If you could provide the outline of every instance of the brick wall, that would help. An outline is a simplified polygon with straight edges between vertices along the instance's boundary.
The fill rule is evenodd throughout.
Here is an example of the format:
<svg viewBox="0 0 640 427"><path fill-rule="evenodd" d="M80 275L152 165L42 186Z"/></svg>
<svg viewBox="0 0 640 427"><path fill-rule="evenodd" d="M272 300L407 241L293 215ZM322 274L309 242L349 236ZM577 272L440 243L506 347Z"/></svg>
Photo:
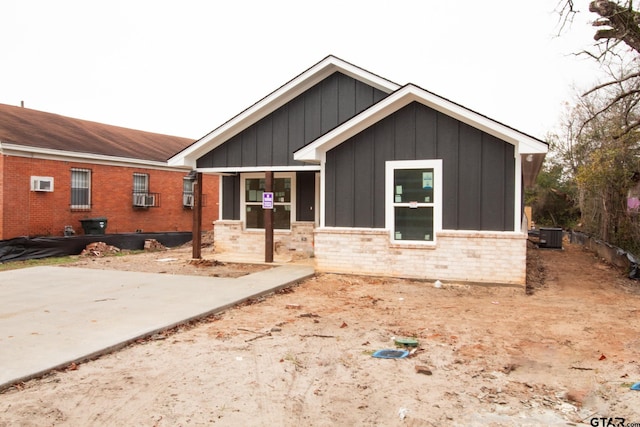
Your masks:
<svg viewBox="0 0 640 427"><path fill-rule="evenodd" d="M405 245L391 244L386 230L360 229L327 229L316 229L314 238L316 271L437 280L514 284L525 284L526 276L526 235L522 233L505 233L450 231L438 233L436 246Z"/></svg>
<svg viewBox="0 0 640 427"><path fill-rule="evenodd" d="M84 163L78 162L40 159L12 156L3 156L3 162L0 166L2 197L0 208L0 240L21 236L62 236L66 225L71 225L78 234L83 234L80 219L107 217L107 233L124 233L140 231L149 232L192 231L192 210L183 206L182 196L184 171ZM71 168L91 169L91 209L87 211L72 211L70 207L71 189ZM149 174L149 192L160 193L160 206L155 208L134 208L132 204L133 172ZM219 188L217 176L205 175L203 186L207 206L203 207L202 230L207 230L218 217ZM30 192L30 176L49 176L54 178L54 192Z"/></svg>
<svg viewBox="0 0 640 427"><path fill-rule="evenodd" d="M219 253L234 253L259 257L264 256L265 250L265 230L243 230L242 222L237 220L220 220L215 222L214 231L215 251ZM292 258L298 258L309 257L313 255L314 222L293 222L290 230L274 230L274 252L279 255L290 254Z"/></svg>

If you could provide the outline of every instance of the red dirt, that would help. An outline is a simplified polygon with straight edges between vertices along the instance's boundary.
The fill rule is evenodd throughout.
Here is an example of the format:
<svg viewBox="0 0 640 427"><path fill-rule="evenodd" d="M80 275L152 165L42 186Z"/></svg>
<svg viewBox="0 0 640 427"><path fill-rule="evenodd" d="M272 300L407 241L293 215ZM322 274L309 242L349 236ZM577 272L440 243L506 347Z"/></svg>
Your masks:
<svg viewBox="0 0 640 427"><path fill-rule="evenodd" d="M627 423L640 421L640 393L629 386L640 379L640 284L580 247L566 243L564 251L529 248L529 293L522 287L486 286L446 283L438 290L432 282L322 274L284 292L229 310L217 316L140 343L94 361L20 385L0 395L0 426L85 425L313 425L396 425L425 426L454 425L577 425L598 417L625 418ZM416 351L409 358L394 360L372 358L374 350L394 348L394 337L411 337L420 341Z"/></svg>

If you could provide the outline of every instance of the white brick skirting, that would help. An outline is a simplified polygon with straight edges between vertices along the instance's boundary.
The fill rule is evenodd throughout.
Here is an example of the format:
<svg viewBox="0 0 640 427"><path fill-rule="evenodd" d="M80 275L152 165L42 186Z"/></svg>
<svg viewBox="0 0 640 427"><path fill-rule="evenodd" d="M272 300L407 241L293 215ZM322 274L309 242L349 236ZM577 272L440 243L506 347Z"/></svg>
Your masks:
<svg viewBox="0 0 640 427"><path fill-rule="evenodd" d="M219 253L236 253L242 255L254 255L259 258L265 254L265 230L243 230L243 225L241 221L229 220L214 221L214 237L215 251ZM282 255L289 253L294 258L307 258L313 256L314 222L293 222L290 230L274 230L274 241L275 253Z"/></svg>
<svg viewBox="0 0 640 427"><path fill-rule="evenodd" d="M437 280L513 284L526 284L526 237L525 233L505 232L486 232L446 231L437 233L437 243L433 246L392 244L387 230L371 229L326 228L315 230L315 265L316 271Z"/></svg>
<svg viewBox="0 0 640 427"><path fill-rule="evenodd" d="M437 234L437 243L432 246L391 243L388 230L378 229L324 228L314 229L314 222L294 222L290 231L274 230L275 254L291 254L292 258L314 257L316 271L327 272L449 281L512 284L526 284L526 233L506 232L444 231ZM253 255L259 258L264 255L264 230L243 230L242 221L220 220L215 222L214 231L215 251L219 253L236 253L240 255Z"/></svg>

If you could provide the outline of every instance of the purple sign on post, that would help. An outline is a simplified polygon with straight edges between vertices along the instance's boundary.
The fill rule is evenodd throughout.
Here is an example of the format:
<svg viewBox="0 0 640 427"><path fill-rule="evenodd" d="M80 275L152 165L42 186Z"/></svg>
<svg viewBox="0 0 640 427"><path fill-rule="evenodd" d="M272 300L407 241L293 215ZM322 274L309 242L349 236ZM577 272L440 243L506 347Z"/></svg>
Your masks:
<svg viewBox="0 0 640 427"><path fill-rule="evenodd" d="M262 208L265 209L273 209L273 192L264 192L262 196Z"/></svg>

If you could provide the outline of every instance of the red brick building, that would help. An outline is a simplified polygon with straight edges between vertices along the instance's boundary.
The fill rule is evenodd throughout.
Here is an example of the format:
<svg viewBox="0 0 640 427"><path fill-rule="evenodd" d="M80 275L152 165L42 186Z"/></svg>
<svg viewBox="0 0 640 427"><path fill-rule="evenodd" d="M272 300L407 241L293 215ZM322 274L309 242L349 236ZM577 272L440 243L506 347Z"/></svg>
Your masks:
<svg viewBox="0 0 640 427"><path fill-rule="evenodd" d="M190 168L168 166L167 159L193 142L189 139L146 132L97 123L24 108L0 104L0 240L21 236L61 236L72 229L77 234L83 234L82 219L107 218L106 233L192 231L193 181L188 179ZM219 180L217 176L203 176L204 205L202 215L203 230L207 230L218 217L218 202Z"/></svg>

